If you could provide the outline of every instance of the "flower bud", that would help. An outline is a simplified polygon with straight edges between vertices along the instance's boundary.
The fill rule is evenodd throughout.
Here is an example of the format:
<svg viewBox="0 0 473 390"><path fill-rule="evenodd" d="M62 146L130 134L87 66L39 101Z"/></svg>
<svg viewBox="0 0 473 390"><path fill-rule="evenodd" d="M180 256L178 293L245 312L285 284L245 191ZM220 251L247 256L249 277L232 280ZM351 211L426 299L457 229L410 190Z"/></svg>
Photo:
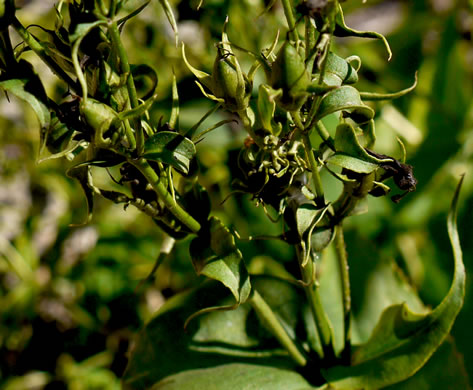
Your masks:
<svg viewBox="0 0 473 390"><path fill-rule="evenodd" d="M223 99L225 108L233 112L240 111L247 108L251 92L251 83L243 74L236 58L232 52L224 47L220 47L214 64L212 76L212 86L211 90L215 97Z"/></svg>
<svg viewBox="0 0 473 390"><path fill-rule="evenodd" d="M295 48L287 40L278 52L276 59L272 66L270 78L270 84L275 90L282 89L282 95L276 100L280 106L288 111L294 111L299 109L304 103L308 95L307 90L310 84L310 77L306 69L304 61Z"/></svg>

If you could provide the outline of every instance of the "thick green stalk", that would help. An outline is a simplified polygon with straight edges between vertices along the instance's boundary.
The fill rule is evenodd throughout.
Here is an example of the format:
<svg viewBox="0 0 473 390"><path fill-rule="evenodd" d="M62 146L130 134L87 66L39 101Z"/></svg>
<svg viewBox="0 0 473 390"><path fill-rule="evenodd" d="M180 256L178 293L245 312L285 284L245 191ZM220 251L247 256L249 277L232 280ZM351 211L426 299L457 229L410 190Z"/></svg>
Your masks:
<svg viewBox="0 0 473 390"><path fill-rule="evenodd" d="M77 93L80 91L80 87L77 84L49 55L46 48L39 42L35 39L33 35L28 32L23 26L19 20L15 17L13 21L12 25L16 31L25 42L32 51L35 52L52 71L55 74L60 78L67 83L72 90Z"/></svg>
<svg viewBox="0 0 473 390"><path fill-rule="evenodd" d="M303 252L299 244L296 247L297 255L302 275L302 279L305 285L304 289L313 316L315 327L319 336L322 346L323 355L322 358L327 361L332 361L335 357L335 353L333 345L333 330L328 318L323 307L319 292L319 288L316 280L313 280L315 272L314 271L315 264L312 258L303 268L302 264L304 260Z"/></svg>
<svg viewBox="0 0 473 390"><path fill-rule="evenodd" d="M127 87L131 108L136 108L139 104L136 89L127 56L126 50L121 40L120 35L116 21L111 21L108 25L109 32L114 46L117 51L120 63L121 72L126 75L127 81ZM133 121L136 135L136 143L137 155L139 156L143 153L144 145L144 134L140 118L138 118Z"/></svg>
<svg viewBox="0 0 473 390"><path fill-rule="evenodd" d="M322 207L325 205L324 194L321 179L319 174L318 165L313 152L311 142L308 133L302 133L302 138L305 150L310 167L312 172L312 176L314 188L316 196L315 200L317 205Z"/></svg>
<svg viewBox="0 0 473 390"><path fill-rule="evenodd" d="M284 11L287 21L289 29L289 34L290 38L294 41L298 41L299 40L298 35L296 28L296 22L293 14L291 1L289 0L282 0L282 3Z"/></svg>
<svg viewBox="0 0 473 390"><path fill-rule="evenodd" d="M175 201L175 200L164 185L156 173L145 158L140 158L138 159L129 159L129 163L136 167L145 177L161 200L163 201L166 207L174 216L194 233L198 233L201 227L200 223L196 220Z"/></svg>
<svg viewBox="0 0 473 390"><path fill-rule="evenodd" d="M254 290L249 301L258 316L263 323L277 339L288 352L292 359L300 366L305 366L307 362L306 358L295 344L286 331L271 308L256 290Z"/></svg>
<svg viewBox="0 0 473 390"><path fill-rule="evenodd" d="M341 222L336 228L335 245L342 287L342 297L344 321L344 344L341 356L343 361L349 363L351 350L351 295L350 290L349 269L342 225Z"/></svg>

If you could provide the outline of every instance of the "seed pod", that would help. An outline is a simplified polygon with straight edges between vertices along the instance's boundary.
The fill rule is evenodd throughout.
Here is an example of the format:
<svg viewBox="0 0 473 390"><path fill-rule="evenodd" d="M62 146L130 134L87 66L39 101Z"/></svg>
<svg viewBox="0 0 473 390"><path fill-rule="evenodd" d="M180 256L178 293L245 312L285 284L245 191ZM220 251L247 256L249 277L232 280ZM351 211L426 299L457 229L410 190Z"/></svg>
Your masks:
<svg viewBox="0 0 473 390"><path fill-rule="evenodd" d="M308 96L307 89L310 84L310 77L306 70L304 61L295 48L287 40L277 54L276 60L272 65L270 79L270 83L273 88L282 90L282 94L277 101L280 106L288 111L294 111L299 109L303 104Z"/></svg>
<svg viewBox="0 0 473 390"><path fill-rule="evenodd" d="M105 133L117 123L118 123L118 115L110 106L91 98L86 99L82 99L79 106L81 116L86 124L94 131L96 143L103 143L107 142L104 138Z"/></svg>
<svg viewBox="0 0 473 390"><path fill-rule="evenodd" d="M251 86L248 80L243 76L236 58L233 53L228 51L224 48L219 48L217 56L214 64L212 76L212 91L215 96L224 100L225 107L230 111L234 112L243 110L248 106L251 90Z"/></svg>

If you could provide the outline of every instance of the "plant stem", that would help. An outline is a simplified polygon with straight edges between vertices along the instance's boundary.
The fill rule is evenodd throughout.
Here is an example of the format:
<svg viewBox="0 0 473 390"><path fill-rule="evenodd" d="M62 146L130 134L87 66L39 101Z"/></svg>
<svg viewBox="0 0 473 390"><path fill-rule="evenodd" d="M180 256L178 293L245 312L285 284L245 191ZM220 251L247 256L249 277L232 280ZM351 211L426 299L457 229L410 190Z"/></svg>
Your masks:
<svg viewBox="0 0 473 390"><path fill-rule="evenodd" d="M321 121L316 121L315 124L315 128L322 139L331 149L335 151L334 143L332 138L331 136Z"/></svg>
<svg viewBox="0 0 473 390"><path fill-rule="evenodd" d="M319 174L318 165L313 152L311 143L309 135L306 133L302 133L302 138L305 150L310 167L312 172L312 176L314 188L316 195L315 203L322 208L325 204L324 195L321 179Z"/></svg>
<svg viewBox="0 0 473 390"><path fill-rule="evenodd" d="M196 220L176 202L163 184L159 177L145 158L140 158L136 159L129 159L129 163L136 167L145 177L161 200L163 201L166 207L174 216L194 233L198 233L201 227L200 223Z"/></svg>
<svg viewBox="0 0 473 390"><path fill-rule="evenodd" d="M39 42L35 38L35 37L26 30L16 16L12 23L12 25L17 32L20 36L30 48L34 52L40 57L43 61L52 71L55 74L60 78L67 83L72 90L77 93L80 89L76 82L50 57L48 53L46 48Z"/></svg>
<svg viewBox="0 0 473 390"><path fill-rule="evenodd" d="M350 291L349 268L344 237L342 223L336 226L335 245L340 275L341 277L343 310L344 320L344 344L341 356L343 362L349 363L351 351L351 295Z"/></svg>
<svg viewBox="0 0 473 390"><path fill-rule="evenodd" d="M288 352L292 359L300 366L305 366L307 362L306 358L295 344L282 325L276 315L260 294L254 289L252 295L248 302L250 303L260 319L266 327L268 327L271 332Z"/></svg>
<svg viewBox="0 0 473 390"><path fill-rule="evenodd" d="M133 77L132 76L127 54L126 55L126 50L121 40L120 35L116 21L111 21L108 25L109 32L113 43L120 59L120 64L121 72L126 76L128 93L131 106L132 109L138 106L139 103ZM138 157L142 155L144 147L144 134L140 119L138 118L133 120L136 136L136 148Z"/></svg>
<svg viewBox="0 0 473 390"><path fill-rule="evenodd" d="M297 256L301 271L303 281L306 286L304 288L314 320L315 327L321 341L323 354L322 358L327 361L332 361L335 357L335 353L333 345L333 330L322 304L319 292L319 288L316 280L314 281L313 279L315 263L313 257L304 268L302 265L303 259L303 252L300 245L296 245Z"/></svg>
<svg viewBox="0 0 473 390"><path fill-rule="evenodd" d="M290 0L282 0L282 3L284 11L287 21L289 29L289 35L292 40L297 41L299 40L298 33L297 34L295 19L292 10L292 5Z"/></svg>

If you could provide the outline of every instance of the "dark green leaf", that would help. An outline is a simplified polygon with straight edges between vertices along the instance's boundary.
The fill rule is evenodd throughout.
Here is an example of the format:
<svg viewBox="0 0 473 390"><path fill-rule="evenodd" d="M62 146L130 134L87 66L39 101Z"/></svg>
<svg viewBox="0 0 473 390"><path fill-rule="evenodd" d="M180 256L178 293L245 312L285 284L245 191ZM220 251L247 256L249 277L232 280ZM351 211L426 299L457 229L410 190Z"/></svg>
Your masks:
<svg viewBox="0 0 473 390"><path fill-rule="evenodd" d="M234 237L226 227L216 218L212 217L209 222L209 232L201 234L191 242L190 251L194 267L198 274L221 282L231 291L237 305L245 302L249 296L251 289L249 276L242 258L241 253L236 246Z"/></svg>
<svg viewBox="0 0 473 390"><path fill-rule="evenodd" d="M107 149L98 149L94 158L91 160L83 162L75 166L77 168L84 166L112 167L125 162L126 158L125 157Z"/></svg>
<svg viewBox="0 0 473 390"><path fill-rule="evenodd" d="M144 157L150 160L162 162L170 165L186 173L189 173L190 162L196 153L195 145L188 139L177 133L168 131L162 131L155 134L146 141L144 151Z"/></svg>
<svg viewBox="0 0 473 390"><path fill-rule="evenodd" d="M140 334L123 378L124 389L139 389L148 388L153 384L171 375L189 370L208 368L233 363L242 363L289 370L294 368L294 363L274 340L272 335L261 325L250 305L246 303L231 311L216 311L200 316L190 323L185 332L184 325L187 318L197 310L207 307L229 305L235 299L223 284L213 281L203 285L194 291L180 294L170 299L159 311L152 321L148 323ZM292 285L276 279L255 277L254 286L279 317L288 327L294 333L304 297ZM225 385L226 380L218 383Z"/></svg>
<svg viewBox="0 0 473 390"><path fill-rule="evenodd" d="M79 167L74 167L70 169L66 172L67 176L74 178L78 180L83 190L86 197L87 205L87 215L86 220L82 223L77 225L82 225L86 224L90 222L92 218L94 201L94 193L96 190L93 184L89 166L81 166Z"/></svg>

